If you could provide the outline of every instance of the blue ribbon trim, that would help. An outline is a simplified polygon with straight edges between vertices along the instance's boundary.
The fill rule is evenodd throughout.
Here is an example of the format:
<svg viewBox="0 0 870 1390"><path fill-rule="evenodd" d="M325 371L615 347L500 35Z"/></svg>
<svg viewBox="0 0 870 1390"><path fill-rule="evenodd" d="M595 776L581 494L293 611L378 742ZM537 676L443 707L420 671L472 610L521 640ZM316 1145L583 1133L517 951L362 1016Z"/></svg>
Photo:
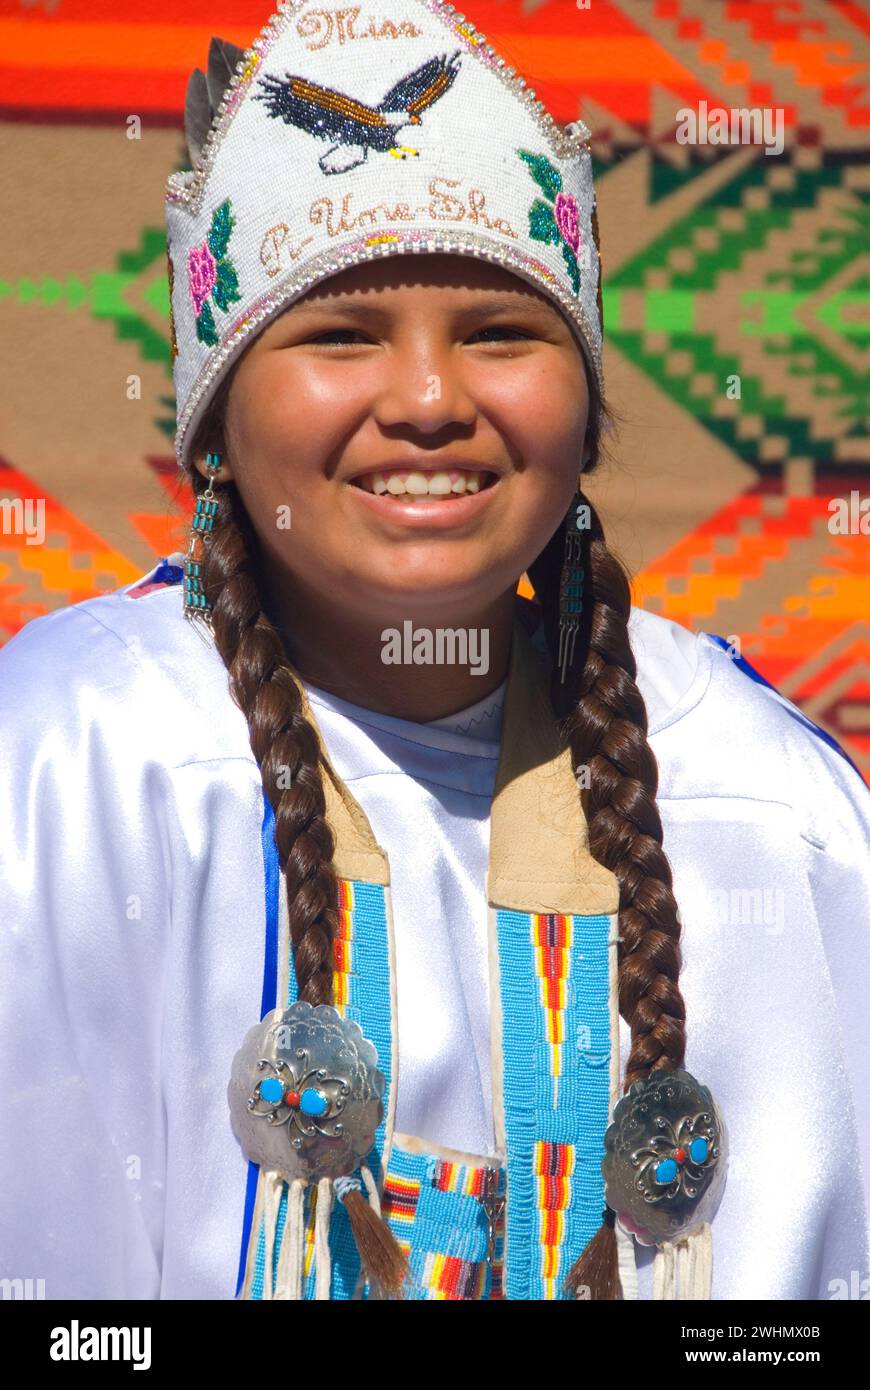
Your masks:
<svg viewBox="0 0 870 1390"><path fill-rule="evenodd" d="M265 911L266 931L263 980L261 1002L261 1019L276 1007L279 908L278 899L279 880L277 853L274 837L274 812L264 789L263 794L264 811L261 826L261 837L265 875ZM253 1216L259 1171L259 1165L249 1160L246 1190L244 1218L236 1293L237 1299L243 1285L247 1252Z"/></svg>
<svg viewBox="0 0 870 1390"><path fill-rule="evenodd" d="M707 637L726 652L729 657L742 673L757 683L771 690L785 702L789 715L841 756L864 782L863 775L844 748L825 730L813 722L796 706L752 666L741 654L737 653L727 639L718 634L706 633Z"/></svg>

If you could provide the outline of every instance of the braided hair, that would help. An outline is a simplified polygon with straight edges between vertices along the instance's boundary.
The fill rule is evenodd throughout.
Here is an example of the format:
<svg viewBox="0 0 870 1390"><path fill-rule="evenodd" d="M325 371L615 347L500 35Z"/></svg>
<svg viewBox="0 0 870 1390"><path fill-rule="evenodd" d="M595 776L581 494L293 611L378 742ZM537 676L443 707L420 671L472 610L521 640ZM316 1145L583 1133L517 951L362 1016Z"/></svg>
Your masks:
<svg viewBox="0 0 870 1390"><path fill-rule="evenodd" d="M647 711L636 681L637 668L627 632L631 608L629 576L618 558L608 549L600 519L589 499L581 494L590 514L590 526L582 531L582 568L585 574L584 611L572 665L563 686L555 656L558 649L559 587L566 521L562 522L543 552L529 568L529 577L541 602L548 648L553 662L550 696L563 743L571 748L573 767L589 769L580 791L592 857L614 873L619 886L617 965L619 1011L632 1032L622 1091L647 1078L652 1069L674 1070L683 1065L685 1053L685 1005L679 988L681 927L656 799L659 769L647 738ZM621 1298L614 1213L606 1207L602 1225L567 1275L566 1290L596 1300ZM598 466L600 426L607 413L590 373L590 459L584 474Z"/></svg>
<svg viewBox="0 0 870 1390"><path fill-rule="evenodd" d="M228 670L230 694L247 720L251 745L275 819L275 844L286 884L290 936L298 999L314 1006L334 1003L334 956L338 922L338 881L333 865L334 835L326 818L318 733L302 711L301 693L278 630L266 612L257 580L259 542L237 490L231 482L218 491L215 525L203 553L203 589L212 608L211 622L215 645ZM350 1188L342 1194L357 1247L368 1278L389 1297L400 1298L407 1273L407 1258L389 1228L359 1189ZM217 393L199 437L211 436L225 406L232 372ZM207 484L196 469L191 477L196 496Z"/></svg>
<svg viewBox="0 0 870 1390"><path fill-rule="evenodd" d="M672 1071L683 1064L685 1049L685 1007L679 987L680 923L656 800L658 770L647 737L647 712L636 682L636 663L629 643L630 587L626 570L607 546L601 521L587 497L592 525L582 533L586 601L574 659L562 685L557 661L560 577L566 520L527 570L543 610L544 632L552 661L551 702L563 746L570 746L574 766L590 770L580 792L592 856L615 874L618 886L618 1009L632 1031L623 1085L625 1091L656 1067ZM228 669L231 695L248 721L251 743L275 817L275 839L286 882L293 962L299 998L314 1004L332 1003L338 884L332 861L334 838L326 818L317 733L302 713L300 693L279 633L266 613L257 580L259 542L233 482L220 489L215 526L203 558L203 587L211 605L215 644ZM567 1275L566 1291L596 1300L620 1298L614 1213L606 1207L602 1225ZM601 424L609 416L592 373L588 372L590 405L585 474L598 465ZM218 437L233 373L227 374L200 426L192 450L195 455ZM197 496L206 487L206 480L193 468L192 483ZM392 1272L381 1265L378 1277L387 1284ZM393 1259L392 1281L400 1277Z"/></svg>

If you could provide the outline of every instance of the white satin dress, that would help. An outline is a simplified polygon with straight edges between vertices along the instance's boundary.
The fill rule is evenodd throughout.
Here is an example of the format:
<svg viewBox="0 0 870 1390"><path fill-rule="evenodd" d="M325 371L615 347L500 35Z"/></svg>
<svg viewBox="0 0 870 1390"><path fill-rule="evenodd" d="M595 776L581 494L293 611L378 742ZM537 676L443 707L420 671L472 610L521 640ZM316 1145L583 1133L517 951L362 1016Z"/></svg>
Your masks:
<svg viewBox="0 0 870 1390"><path fill-rule="evenodd" d="M260 1007L263 940L262 788L243 716L228 696L225 666L207 639L185 622L177 584L130 597L133 585L31 621L0 650L0 1279L43 1279L46 1298L231 1299L236 1291L248 1166L229 1128L225 1093L232 1057ZM749 675L712 640L635 609L630 630L660 773L659 804L683 927L681 987L687 1008L687 1068L712 1090L729 1130L728 1184L714 1222L713 1299L830 1299L870 1294L870 1008L870 793L856 771L791 704ZM469 1154L492 1154L485 879L503 687L462 715L421 725L373 713L308 687L329 754L388 853L393 876L400 1063L396 1129ZM650 1298L652 1251L636 1247L638 1297ZM629 1029L621 1022L621 1063L629 1056Z"/></svg>

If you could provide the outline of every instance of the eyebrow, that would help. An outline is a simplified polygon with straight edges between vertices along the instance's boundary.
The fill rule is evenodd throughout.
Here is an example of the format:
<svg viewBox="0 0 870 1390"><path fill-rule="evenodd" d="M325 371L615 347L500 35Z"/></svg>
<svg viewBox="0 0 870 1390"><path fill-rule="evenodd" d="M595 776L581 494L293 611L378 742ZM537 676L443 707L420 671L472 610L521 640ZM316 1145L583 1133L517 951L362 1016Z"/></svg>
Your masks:
<svg viewBox="0 0 870 1390"><path fill-rule="evenodd" d="M341 295L327 299L300 302L293 306L292 313L324 314L331 317L351 318L358 321L375 319L386 322L391 316L390 311L378 302L364 302L353 295ZM483 313L518 313L525 310L541 313L549 318L558 312L531 295L526 296L519 293L484 296L457 310L456 318L460 321L473 318Z"/></svg>

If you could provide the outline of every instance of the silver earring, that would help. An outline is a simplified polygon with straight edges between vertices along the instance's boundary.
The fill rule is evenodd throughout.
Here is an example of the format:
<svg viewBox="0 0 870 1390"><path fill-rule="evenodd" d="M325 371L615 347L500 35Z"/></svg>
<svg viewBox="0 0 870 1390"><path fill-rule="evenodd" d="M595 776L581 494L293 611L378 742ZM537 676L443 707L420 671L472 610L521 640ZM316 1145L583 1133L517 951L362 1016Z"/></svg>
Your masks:
<svg viewBox="0 0 870 1390"><path fill-rule="evenodd" d="M581 566L582 554L582 540L581 531L587 527L588 506L578 488L578 492L568 512L565 524L565 540L560 584L558 664L561 672L561 683L565 685L567 668L573 663L576 640L581 618L584 572Z"/></svg>

